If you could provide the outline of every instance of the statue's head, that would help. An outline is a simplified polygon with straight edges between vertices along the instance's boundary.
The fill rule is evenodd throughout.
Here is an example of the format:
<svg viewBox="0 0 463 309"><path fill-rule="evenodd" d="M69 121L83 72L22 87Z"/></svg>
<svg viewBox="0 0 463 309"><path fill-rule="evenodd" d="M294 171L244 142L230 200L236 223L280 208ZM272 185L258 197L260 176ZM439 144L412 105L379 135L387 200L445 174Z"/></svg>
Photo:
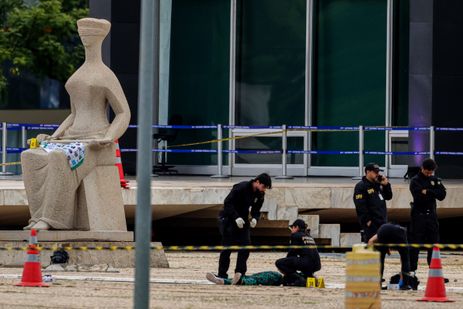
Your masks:
<svg viewBox="0 0 463 309"><path fill-rule="evenodd" d="M106 36L109 32L111 26L110 22L104 19L84 18L77 21L78 31L82 41L83 45L87 47L96 43L101 43Z"/></svg>

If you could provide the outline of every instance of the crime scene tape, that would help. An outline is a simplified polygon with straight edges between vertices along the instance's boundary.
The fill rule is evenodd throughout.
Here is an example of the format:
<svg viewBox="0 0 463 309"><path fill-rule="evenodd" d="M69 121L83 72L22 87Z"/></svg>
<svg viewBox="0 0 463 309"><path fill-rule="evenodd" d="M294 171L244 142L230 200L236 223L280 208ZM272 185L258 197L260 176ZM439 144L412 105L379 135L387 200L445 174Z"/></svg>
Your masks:
<svg viewBox="0 0 463 309"><path fill-rule="evenodd" d="M20 162L9 162L7 163L0 163L0 166L6 166L19 165L22 163Z"/></svg>
<svg viewBox="0 0 463 309"><path fill-rule="evenodd" d="M233 251L242 250L276 250L299 249L340 249L344 250L351 249L353 246L310 245L252 245L240 246L236 245L226 246L221 245L215 246L178 246L174 245L170 246L162 246L151 245L150 250L163 251L216 251L229 250ZM60 246L56 245L50 246L44 246L38 245L37 248L40 251L55 251L59 249L63 249L66 251L88 251L93 250L100 251L107 250L111 251L122 250L136 250L135 246L74 246L70 245L66 246ZM417 249L430 249L437 247L440 249L449 249L454 250L463 249L463 244L381 244L378 243L368 247L387 247L391 248L404 247L409 247ZM28 246L15 247L6 245L4 246L0 246L0 251L24 251L28 249Z"/></svg>
<svg viewBox="0 0 463 309"><path fill-rule="evenodd" d="M199 145L228 141L233 140L237 140L254 137L257 136L265 135L280 134L284 132L283 130L278 130L280 131L264 132L253 134L243 136L239 136L228 138L216 139L198 142L189 143L183 144L170 145L166 148L180 147L183 147Z"/></svg>

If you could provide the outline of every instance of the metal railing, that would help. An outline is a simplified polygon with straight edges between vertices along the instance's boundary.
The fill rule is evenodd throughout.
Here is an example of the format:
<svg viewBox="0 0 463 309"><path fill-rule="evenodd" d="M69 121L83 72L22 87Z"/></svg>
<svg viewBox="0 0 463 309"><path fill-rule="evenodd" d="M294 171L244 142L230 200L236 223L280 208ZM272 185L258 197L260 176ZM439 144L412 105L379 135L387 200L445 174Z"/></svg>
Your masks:
<svg viewBox="0 0 463 309"><path fill-rule="evenodd" d="M435 131L454 132L463 132L463 128L433 127L402 127L358 126L289 126L285 124L278 126L236 126L217 124L219 125L153 125L153 128L162 129L195 130L216 130L216 139L181 145L173 145L178 148L153 149L153 152L184 153L217 153L217 173L211 177L223 178L231 175L223 175L223 154L281 154L281 175L276 178L291 178L287 171L288 164L287 159L287 154L318 155L358 155L358 175L362 177L365 155L382 155L387 156L414 155L427 155L433 158L437 155L449 155L456 156L463 155L463 152L447 151L435 151ZM288 149L288 131L311 132L343 131L348 132L358 132L358 150L294 150ZM422 132L429 132L429 151L371 151L365 150L365 132L372 131L395 131L394 130ZM2 133L1 160L2 165L0 175L11 175L6 171L8 153L19 153L26 149L28 130L54 130L59 126L52 124L16 124L3 122L1 126ZM223 143L230 140L260 136L265 137L274 136L278 133L281 137L281 149L271 150L223 149ZM21 136L20 147L8 147L8 130L21 130ZM252 134L228 138L223 137L223 129L234 130L250 130L264 133ZM185 146L217 143L216 149L187 149L181 148ZM138 149L121 149L121 152L136 152ZM136 129L137 125L130 125L129 128Z"/></svg>

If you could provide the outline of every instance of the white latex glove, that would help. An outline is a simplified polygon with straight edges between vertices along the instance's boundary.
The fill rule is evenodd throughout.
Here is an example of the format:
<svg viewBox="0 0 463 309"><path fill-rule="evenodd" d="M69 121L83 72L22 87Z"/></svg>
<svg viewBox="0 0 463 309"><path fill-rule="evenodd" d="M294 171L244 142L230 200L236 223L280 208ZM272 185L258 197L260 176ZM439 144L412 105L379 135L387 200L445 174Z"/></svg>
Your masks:
<svg viewBox="0 0 463 309"><path fill-rule="evenodd" d="M255 228L257 224L257 220L254 218L252 218L250 222L250 226L251 228Z"/></svg>
<svg viewBox="0 0 463 309"><path fill-rule="evenodd" d="M238 228L242 229L244 227L245 221L240 217L235 220L235 221L238 227Z"/></svg>

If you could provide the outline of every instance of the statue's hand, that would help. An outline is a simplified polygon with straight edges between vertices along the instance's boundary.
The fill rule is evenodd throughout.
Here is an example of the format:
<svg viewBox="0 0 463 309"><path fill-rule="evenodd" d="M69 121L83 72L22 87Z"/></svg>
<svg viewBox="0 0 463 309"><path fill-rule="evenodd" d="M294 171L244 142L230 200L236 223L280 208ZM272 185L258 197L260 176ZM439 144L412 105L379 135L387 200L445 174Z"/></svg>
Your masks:
<svg viewBox="0 0 463 309"><path fill-rule="evenodd" d="M110 139L102 138L104 139L99 139L93 140L89 142L88 146L92 148L102 148L112 144L113 143L115 143Z"/></svg>
<svg viewBox="0 0 463 309"><path fill-rule="evenodd" d="M46 134L38 134L36 138L38 143L41 143L43 141L50 140L51 138L51 136ZM30 139L28 139L26 143L30 145Z"/></svg>

